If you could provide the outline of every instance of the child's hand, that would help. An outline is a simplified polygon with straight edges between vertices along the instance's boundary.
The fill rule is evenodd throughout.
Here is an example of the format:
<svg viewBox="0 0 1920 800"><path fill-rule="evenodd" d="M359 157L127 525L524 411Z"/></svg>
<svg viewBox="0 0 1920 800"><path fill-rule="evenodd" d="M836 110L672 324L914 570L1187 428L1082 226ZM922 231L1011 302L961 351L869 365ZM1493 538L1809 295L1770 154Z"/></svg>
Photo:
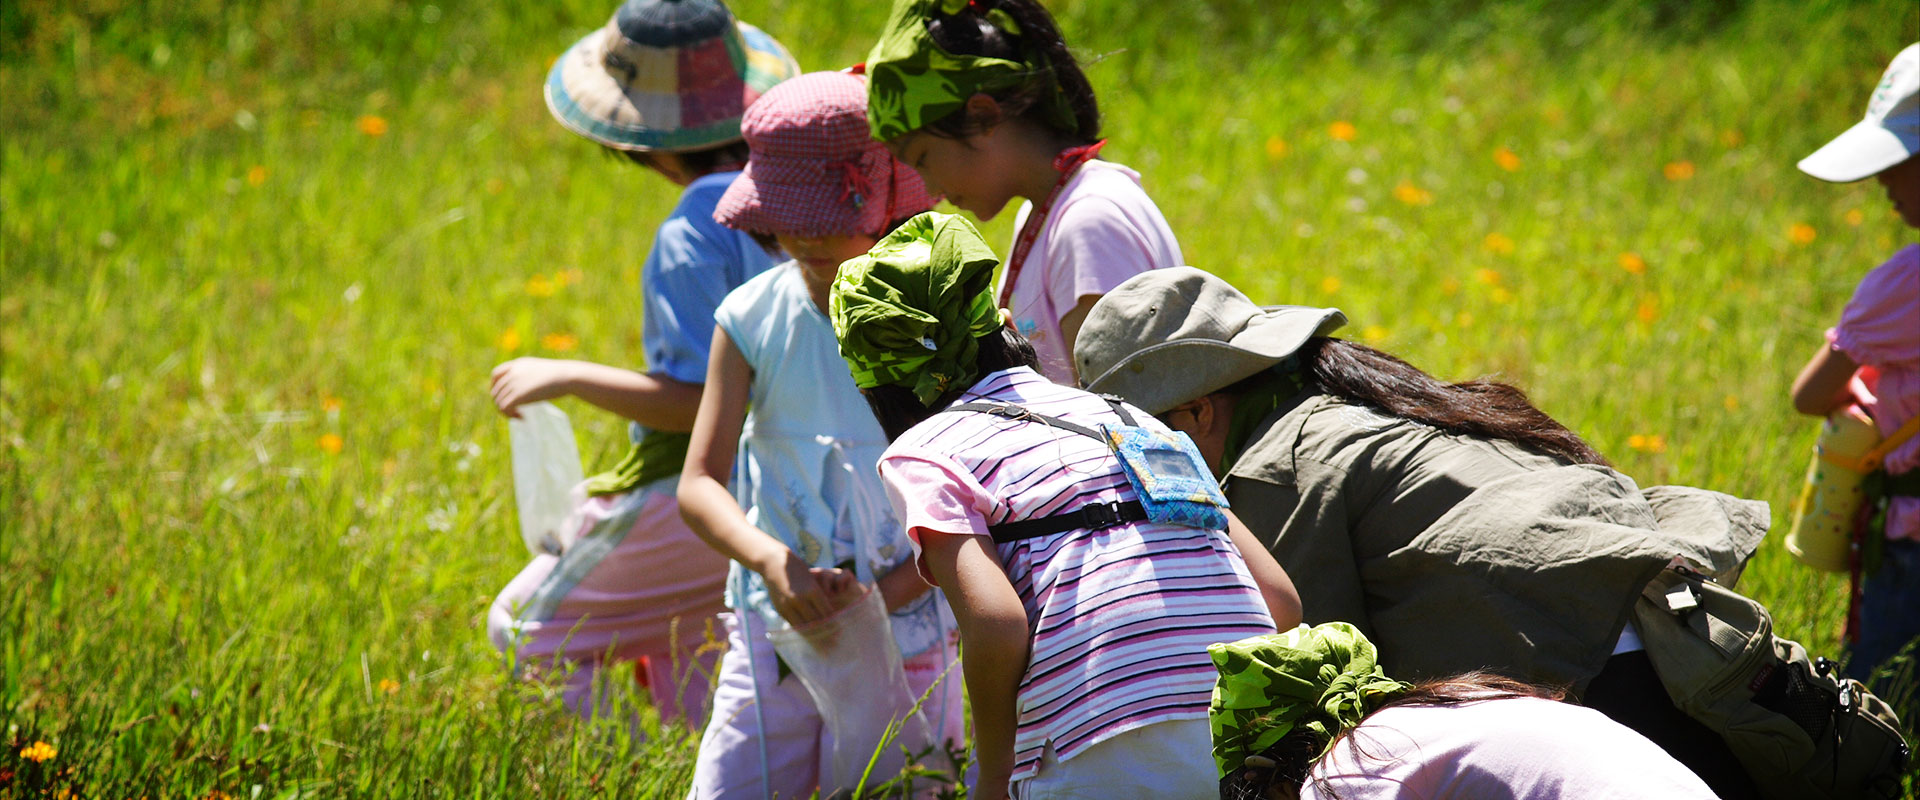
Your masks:
<svg viewBox="0 0 1920 800"><path fill-rule="evenodd" d="M857 589L857 582L852 575L842 570L826 570L813 568L790 549L783 548L775 563L767 565L759 571L768 586L771 604L789 624L800 626L829 616L836 610L850 584Z"/></svg>
<svg viewBox="0 0 1920 800"><path fill-rule="evenodd" d="M492 370L490 392L497 409L505 416L518 418L517 407L524 404L565 396L571 393L569 387L572 376L571 361L531 357L522 357L502 363Z"/></svg>

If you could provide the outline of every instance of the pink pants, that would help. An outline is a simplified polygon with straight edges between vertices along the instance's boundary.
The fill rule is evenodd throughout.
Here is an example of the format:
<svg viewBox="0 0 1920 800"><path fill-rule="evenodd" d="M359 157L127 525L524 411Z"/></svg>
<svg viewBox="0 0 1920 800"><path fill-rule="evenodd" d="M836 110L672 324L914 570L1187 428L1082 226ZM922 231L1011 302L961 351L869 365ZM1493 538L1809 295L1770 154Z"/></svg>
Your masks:
<svg viewBox="0 0 1920 800"><path fill-rule="evenodd" d="M752 611L722 614L727 630L728 648L713 695L713 713L700 743L690 800L734 800L738 798L802 798L814 796L822 771L828 769L833 746L809 693L793 674L778 681L775 651ZM965 742L961 668L957 665L957 633L945 645L904 660L908 684L917 697L939 680L940 684L921 708L937 739L961 745ZM739 616L749 616L755 636L744 636L737 621Z"/></svg>
<svg viewBox="0 0 1920 800"><path fill-rule="evenodd" d="M677 475L621 494L581 499L566 524L579 534L563 555L539 555L502 590L489 611L488 630L493 644L514 657L516 669L573 667L566 685L566 704L586 717L602 710L594 701L594 678L607 663L648 657L647 679L662 719L682 719L690 728L702 727L720 647L715 617L725 610L722 597L729 562L700 539L681 520L675 498Z"/></svg>

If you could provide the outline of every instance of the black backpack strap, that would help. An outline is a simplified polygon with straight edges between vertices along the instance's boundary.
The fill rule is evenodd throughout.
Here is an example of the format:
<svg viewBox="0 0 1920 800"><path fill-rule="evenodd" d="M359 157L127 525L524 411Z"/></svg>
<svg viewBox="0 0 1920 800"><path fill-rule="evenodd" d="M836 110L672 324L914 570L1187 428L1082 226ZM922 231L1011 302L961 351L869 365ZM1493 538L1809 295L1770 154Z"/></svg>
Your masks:
<svg viewBox="0 0 1920 800"><path fill-rule="evenodd" d="M1036 413L1020 405L982 402L972 402L949 406L944 412L955 412L968 411L984 413L1016 421L1029 420L1093 438L1106 444L1107 438L1096 430L1052 416Z"/></svg>
<svg viewBox="0 0 1920 800"><path fill-rule="evenodd" d="M1108 403L1112 409L1121 419L1124 425L1138 428L1138 423L1122 404L1123 398L1110 394L1095 395Z"/></svg>
<svg viewBox="0 0 1920 800"><path fill-rule="evenodd" d="M1132 522L1145 521L1148 516L1142 504L1136 501L1090 503L1075 510L1040 518L999 524L989 526L989 531L995 543L1004 543L1054 534L1079 529L1101 529Z"/></svg>
<svg viewBox="0 0 1920 800"><path fill-rule="evenodd" d="M1006 543L1079 529L1100 529L1122 524L1147 520L1148 516L1142 504L1137 501L1090 503L1073 510L1040 518L1008 522L989 526L989 531L995 543ZM1017 421L1032 421L1095 439L1110 447L1107 437L1093 429L1055 417L1037 413L1019 405L987 402L971 402L949 406L943 412L977 412ZM1113 396L1103 395L1102 399L1107 401L1128 425L1134 425L1133 419Z"/></svg>

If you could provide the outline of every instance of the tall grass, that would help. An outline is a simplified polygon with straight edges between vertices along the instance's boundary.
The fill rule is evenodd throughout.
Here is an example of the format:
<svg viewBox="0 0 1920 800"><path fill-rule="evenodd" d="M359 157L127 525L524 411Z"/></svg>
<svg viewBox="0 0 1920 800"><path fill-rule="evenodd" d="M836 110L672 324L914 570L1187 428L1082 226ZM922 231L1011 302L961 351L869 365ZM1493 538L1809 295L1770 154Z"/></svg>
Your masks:
<svg viewBox="0 0 1920 800"><path fill-rule="evenodd" d="M553 125L538 94L549 60L611 13L606 1L492 5L282 0L254 4L20 0L0 7L0 459L0 776L0 786L66 788L87 796L678 795L690 770L691 742L675 730L574 721L541 684L512 682L480 631L488 598L520 567L502 425L483 392L490 365L529 352L639 364L637 269L674 192ZM1792 162L1853 121L1884 62L1920 30L1920 10L1907 2L1595 3L1140 3L1080 0L1055 5L1100 92L1113 158L1141 169L1192 263L1224 274L1262 301L1340 305L1355 322L1348 332L1445 376L1503 375L1645 483L1682 482L1772 501L1780 523L1802 472L1814 427L1789 411L1785 388L1864 271L1912 239L1871 185L1825 186L1797 174ZM811 69L863 59L885 4L738 2L737 13L782 38ZM1741 586L1772 606L1784 633L1834 653L1844 582L1797 567L1770 541ZM622 446L618 421L579 412L589 466L608 464ZM56 752L40 762L20 754L38 741ZM1008 213L988 229L1004 242Z"/></svg>

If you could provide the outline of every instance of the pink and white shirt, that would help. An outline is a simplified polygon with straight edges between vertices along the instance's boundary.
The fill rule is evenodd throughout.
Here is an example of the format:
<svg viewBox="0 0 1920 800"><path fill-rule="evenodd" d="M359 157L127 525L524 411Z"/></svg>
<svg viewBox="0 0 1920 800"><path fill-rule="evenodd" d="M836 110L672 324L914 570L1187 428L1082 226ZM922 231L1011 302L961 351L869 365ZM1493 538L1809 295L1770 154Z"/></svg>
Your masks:
<svg viewBox="0 0 1920 800"><path fill-rule="evenodd" d="M1839 324L1827 334L1832 345L1862 367L1851 384L1854 397L1870 412L1883 436L1891 434L1909 419L1920 415L1920 243L1905 248L1864 276L1844 310ZM1895 497L1890 504L1886 522L1886 535L1893 539L1920 539L1920 498ZM1887 455L1884 465L1889 474L1900 474L1920 468L1920 435L1900 445Z"/></svg>
<svg viewBox="0 0 1920 800"><path fill-rule="evenodd" d="M1184 265L1181 249L1166 219L1141 186L1138 172L1108 161L1086 161L1061 190L1013 288L1009 303L1016 327L1032 343L1039 358L1039 373L1062 385L1076 385L1060 320L1076 307L1080 297L1104 295L1129 278L1146 270ZM1034 204L1023 203L1014 221L1015 234L1023 228Z"/></svg>
<svg viewBox="0 0 1920 800"><path fill-rule="evenodd" d="M1019 691L1013 780L1030 778L1049 744L1059 762L1116 734L1161 721L1205 718L1216 675L1205 646L1273 632L1274 624L1238 551L1224 532L1138 521L1098 530L1082 529L995 545L999 556L1027 612L1033 645ZM939 413L895 440L878 464L892 504L914 544L921 573L931 582L920 547L926 535L990 536L989 526L1070 512L1090 503L1137 500L1116 458L1099 440L1029 421L1014 421L974 411ZM977 382L963 400L1008 403L1090 427L1117 419L1106 402L1094 395L1052 383L1028 368L996 371ZM1158 420L1130 408L1138 424L1161 429Z"/></svg>

